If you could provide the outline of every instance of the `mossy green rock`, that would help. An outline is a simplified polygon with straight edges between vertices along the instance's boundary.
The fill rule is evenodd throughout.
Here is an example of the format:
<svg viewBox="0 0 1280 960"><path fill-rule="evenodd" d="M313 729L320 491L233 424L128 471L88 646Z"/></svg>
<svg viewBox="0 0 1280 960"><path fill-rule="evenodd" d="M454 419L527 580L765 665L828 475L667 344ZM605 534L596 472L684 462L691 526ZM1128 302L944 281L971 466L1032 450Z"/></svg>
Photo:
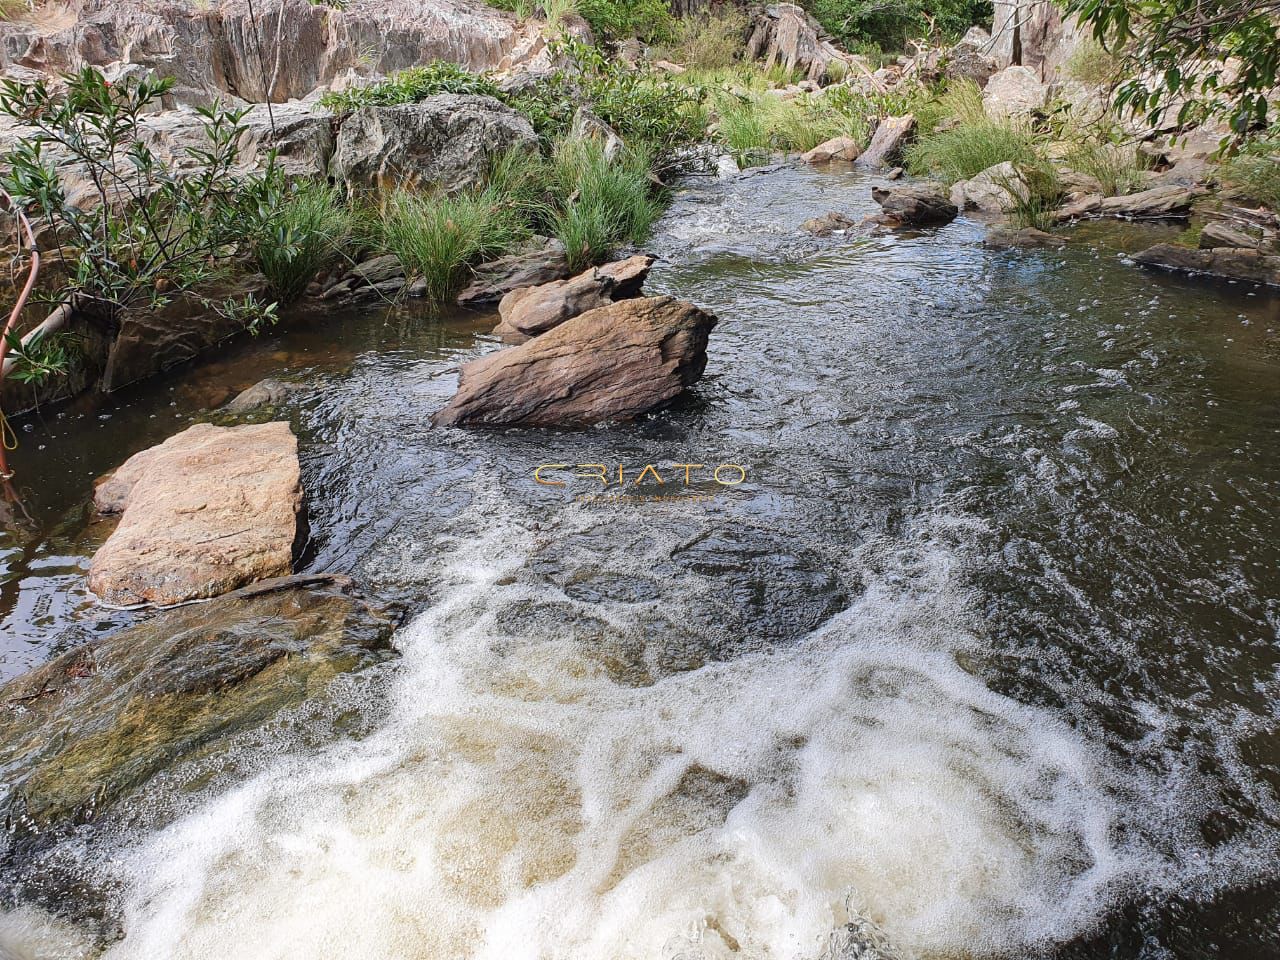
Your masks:
<svg viewBox="0 0 1280 960"><path fill-rule="evenodd" d="M295 576L266 581L203 604L169 610L138 624L68 652L0 688L0 760L5 792L2 799L8 829L20 837L54 831L101 816L162 770L178 762L215 752L232 736L260 725L282 710L324 693L335 676L372 665L394 655L389 644L395 616L360 599L347 578Z"/></svg>

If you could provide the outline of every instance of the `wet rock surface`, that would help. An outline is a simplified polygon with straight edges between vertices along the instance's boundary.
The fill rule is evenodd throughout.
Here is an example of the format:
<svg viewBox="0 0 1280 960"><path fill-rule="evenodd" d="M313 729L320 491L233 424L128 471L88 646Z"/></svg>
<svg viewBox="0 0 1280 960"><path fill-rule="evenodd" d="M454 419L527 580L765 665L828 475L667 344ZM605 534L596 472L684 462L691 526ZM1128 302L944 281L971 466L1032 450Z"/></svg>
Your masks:
<svg viewBox="0 0 1280 960"><path fill-rule="evenodd" d="M1204 192L1195 188L1174 184L1168 184L1131 194L1120 196L1104 197L1099 194L1088 195L1064 206L1057 212L1056 217L1059 222L1085 218L1112 217L1123 219L1180 219L1189 216L1193 201Z"/></svg>
<svg viewBox="0 0 1280 960"><path fill-rule="evenodd" d="M1164 242L1133 255L1134 261L1142 265L1222 279L1246 281L1280 287L1280 255L1265 252L1257 249L1232 247L1205 249L1194 249Z"/></svg>
<svg viewBox="0 0 1280 960"><path fill-rule="evenodd" d="M583 426L604 421L629 419L670 402L700 378L706 366L706 344L717 318L693 305L667 296L620 301L583 313L524 345L484 357L462 366L458 391L449 404L432 419L437 426Z"/></svg>
<svg viewBox="0 0 1280 960"><path fill-rule="evenodd" d="M289 573L302 526L302 496L296 440L288 423L277 422L225 428L200 423L134 456L98 485L94 504L104 513L123 512L119 525L94 556L89 568L88 587L104 600L117 605L168 604L215 596L252 582Z"/></svg>
<svg viewBox="0 0 1280 960"><path fill-rule="evenodd" d="M534 286L569 277L571 272L563 245L558 240L544 239L544 243L536 249L507 256L477 266L474 270L474 280L456 297L459 305L471 307L497 303L507 294L519 288Z"/></svg>
<svg viewBox="0 0 1280 960"><path fill-rule="evenodd" d="M805 162L815 164L827 163L836 160L852 162L857 160L861 153L861 148L857 141L850 137L842 136L824 142L803 154L802 158Z"/></svg>
<svg viewBox="0 0 1280 960"><path fill-rule="evenodd" d="M391 658L390 638L398 616L361 598L348 578L314 574L263 582L207 603L175 609L69 651L0 687L0 763L5 769L8 788L2 801L9 830L20 839L64 831L77 823L102 818L161 771L183 761L216 753L234 736L261 725L282 710L322 695L335 677Z"/></svg>
<svg viewBox="0 0 1280 960"><path fill-rule="evenodd" d="M851 230L857 227L858 222L847 215L836 211L831 211L818 217L809 218L800 225L800 230L818 237L826 237Z"/></svg>
<svg viewBox="0 0 1280 960"><path fill-rule="evenodd" d="M881 206L882 212L879 220L886 225L900 227L941 226L954 220L958 213L957 207L946 195L940 185L929 183L913 183L884 188L876 187L872 189L872 197Z"/></svg>
<svg viewBox="0 0 1280 960"><path fill-rule="evenodd" d="M537 336L580 314L615 301L639 296L654 259L646 255L635 256L590 269L572 278L514 290L503 297L499 305L501 321L493 333L504 337L520 339Z"/></svg>
<svg viewBox="0 0 1280 960"><path fill-rule="evenodd" d="M1003 223L990 228L984 239L984 246L994 249L1060 248L1066 246L1066 239L1032 227L1018 228Z"/></svg>

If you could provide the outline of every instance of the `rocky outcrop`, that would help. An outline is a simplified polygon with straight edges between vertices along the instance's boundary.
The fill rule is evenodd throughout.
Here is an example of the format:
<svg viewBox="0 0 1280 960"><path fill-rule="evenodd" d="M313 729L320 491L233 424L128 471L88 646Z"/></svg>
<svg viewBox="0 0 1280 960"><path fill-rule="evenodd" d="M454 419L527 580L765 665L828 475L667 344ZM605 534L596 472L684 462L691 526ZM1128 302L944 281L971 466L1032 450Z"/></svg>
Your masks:
<svg viewBox="0 0 1280 960"><path fill-rule="evenodd" d="M882 119L876 127L870 143L856 161L857 165L874 170L881 169L897 161L901 156L902 150L915 134L916 120L913 115L908 114L900 117L890 117Z"/></svg>
<svg viewBox="0 0 1280 960"><path fill-rule="evenodd" d="M840 136L824 142L813 148L802 155L802 160L807 163L814 164L828 163L834 160L851 162L857 160L861 153L861 148L857 141L850 137Z"/></svg>
<svg viewBox="0 0 1280 960"><path fill-rule="evenodd" d="M995 0L991 52L1000 68L1012 65L1024 65L1033 70L1039 79L1050 83L1058 79L1064 66L1087 31L1080 28L1073 18L1064 19L1059 5L1049 0Z"/></svg>
<svg viewBox="0 0 1280 960"><path fill-rule="evenodd" d="M957 206L949 200L940 185L932 183L913 183L884 188L877 187L872 189L872 197L881 207L882 213L878 219L882 224L895 227L919 227L944 225L954 220L958 213Z"/></svg>
<svg viewBox="0 0 1280 960"><path fill-rule="evenodd" d="M1222 279L1244 281L1280 287L1280 256L1255 249L1234 248L1194 249L1173 244L1159 244L1133 255L1134 261L1142 265Z"/></svg>
<svg viewBox="0 0 1280 960"><path fill-rule="evenodd" d="M383 75L441 58L477 70L506 68L540 55L545 45L534 26L522 27L512 15L472 0L351 0L342 4L314 4L304 0L258 0L253 20L246 0L150 2L146 0L69 0L65 5L40 11L43 15L0 23L0 68L24 68L55 76L88 65L104 68L112 80L131 69L149 69L176 80L172 101L206 106L214 100L262 102L269 99L281 103L354 78Z"/></svg>
<svg viewBox="0 0 1280 960"><path fill-rule="evenodd" d="M476 184L485 174L488 159L512 151L537 152L539 142L527 118L490 97L441 93L415 103L383 107L365 107L348 116L340 126L329 173L355 191L441 183L456 189Z"/></svg>
<svg viewBox="0 0 1280 960"><path fill-rule="evenodd" d="M563 245L560 241L541 238L541 245L531 250L514 254L481 264L474 269L474 280L456 297L459 305L471 307L496 303L513 290L567 278L571 272Z"/></svg>
<svg viewBox="0 0 1280 960"><path fill-rule="evenodd" d="M1178 219L1188 217L1194 200L1204 192L1194 187L1173 184L1156 187L1124 196L1104 197L1098 194L1088 195L1061 208L1055 215L1058 222L1067 222L1072 220L1103 217L1114 217L1124 219Z"/></svg>
<svg viewBox="0 0 1280 960"><path fill-rule="evenodd" d="M999 120L1026 117L1044 109L1049 99L1049 87L1041 81L1036 72L1029 67L1016 65L1007 67L990 77L983 91L983 107L988 116Z"/></svg>
<svg viewBox="0 0 1280 960"><path fill-rule="evenodd" d="M816 20L795 3L777 3L766 7L756 20L747 44L746 56L750 60L764 59L767 66L782 65L788 70L801 72L810 82L821 83L828 79L832 63L840 63L839 74L842 78L847 70L849 57L826 38Z"/></svg>
<svg viewBox="0 0 1280 960"><path fill-rule="evenodd" d="M983 88L999 67L993 54L994 44L990 35L980 27L975 26L970 28L963 38L947 52L944 73L949 80L970 80Z"/></svg>
<svg viewBox="0 0 1280 960"><path fill-rule="evenodd" d="M334 677L390 659L395 614L362 601L346 578L322 575L281 578L249 587L205 604L165 611L134 626L73 649L0 687L0 764L5 770L6 790L1 800L9 832L20 840L44 833L57 834L77 823L102 818L159 773L184 761L215 758L234 736L261 726L282 711L322 695Z"/></svg>
<svg viewBox="0 0 1280 960"><path fill-rule="evenodd" d="M630 419L667 404L700 379L706 365L706 343L717 318L694 305L667 297L622 300L581 314L528 343L481 358L462 367L458 391L449 404L432 418L440 426L584 426L599 422Z"/></svg>
<svg viewBox="0 0 1280 960"><path fill-rule="evenodd" d="M493 332L505 338L518 340L538 336L580 314L615 301L639 296L654 259L646 254L629 258L586 271L573 278L515 290L505 295L499 305L500 323Z"/></svg>
<svg viewBox="0 0 1280 960"><path fill-rule="evenodd" d="M119 525L91 560L88 588L110 604L169 604L216 596L257 580L288 574L301 531L302 494L296 440L287 422L274 422L229 428L198 423L161 444L134 455L100 483L95 492L95 506L104 513L123 513Z"/></svg>

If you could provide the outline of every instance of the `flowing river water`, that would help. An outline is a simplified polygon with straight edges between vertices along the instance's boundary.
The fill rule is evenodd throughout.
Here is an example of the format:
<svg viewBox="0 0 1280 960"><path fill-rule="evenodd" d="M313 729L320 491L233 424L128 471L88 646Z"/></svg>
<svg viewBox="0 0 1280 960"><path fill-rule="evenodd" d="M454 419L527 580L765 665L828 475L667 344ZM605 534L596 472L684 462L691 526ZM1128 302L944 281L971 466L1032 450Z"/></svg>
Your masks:
<svg viewBox="0 0 1280 960"><path fill-rule="evenodd" d="M3 540L7 672L40 662L60 630L92 634L128 617L88 606L78 580L96 535L82 503L92 477L200 415L200 385L281 373L305 385L288 407L301 436L313 531L310 568L340 570L415 607L395 670L351 680L335 697L369 718L365 735L316 747L280 728L247 777L197 794L158 790L144 802L181 812L170 825L81 844L69 853L117 885L124 934L108 958L421 958L425 960L851 960L856 957L1273 957L1280 953L1280 303L1257 291L1141 272L1121 257L1164 231L1087 227L1097 244L1060 251L991 253L970 221L920 235L814 240L795 227L827 209L871 213L867 176L788 167L686 189L658 227L651 292L675 292L717 313L707 377L685 402L639 423L574 433L435 431L427 417L453 393L456 363L495 348L487 318L344 318L246 345L225 362L110 405L68 409L24 435L17 467L28 484L27 541ZM532 470L542 463L624 465L629 499L589 500L599 481L539 486ZM675 463L740 464L746 481L728 486ZM630 482L649 463L668 482ZM78 956L68 938L52 955Z"/></svg>

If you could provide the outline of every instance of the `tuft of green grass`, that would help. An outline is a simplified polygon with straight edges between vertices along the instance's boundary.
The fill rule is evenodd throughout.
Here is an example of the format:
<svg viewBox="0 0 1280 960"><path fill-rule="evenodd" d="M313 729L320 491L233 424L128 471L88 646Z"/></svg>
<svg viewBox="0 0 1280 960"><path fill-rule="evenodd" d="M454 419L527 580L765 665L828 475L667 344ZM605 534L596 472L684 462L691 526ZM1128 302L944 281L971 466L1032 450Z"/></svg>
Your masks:
<svg viewBox="0 0 1280 960"><path fill-rule="evenodd" d="M1034 138L1030 133L1013 125L983 120L977 123L964 123L923 136L906 148L905 155L908 170L915 175L936 175L949 184L970 178L988 168L1004 162L1031 163L1040 159Z"/></svg>
<svg viewBox="0 0 1280 960"><path fill-rule="evenodd" d="M606 259L615 248L626 243L638 244L646 240L662 208L653 191L652 155L642 147L627 148L611 160L606 158L601 144L585 140L568 140L557 145L551 160L553 189L557 196L566 198L551 214L551 229L564 245L571 266L576 270Z"/></svg>
<svg viewBox="0 0 1280 960"><path fill-rule="evenodd" d="M1139 152L1135 148L1094 141L1084 141L1074 146L1063 159L1068 167L1093 177L1101 184L1105 195L1121 195L1129 192L1142 183L1142 176L1147 166Z"/></svg>
<svg viewBox="0 0 1280 960"><path fill-rule="evenodd" d="M849 136L865 142L869 129L869 116L876 112L869 100L845 91L784 99L771 92L758 93L747 89L715 94L716 129L717 139L737 157L740 163L749 163L775 150L802 152L837 136Z"/></svg>
<svg viewBox="0 0 1280 960"><path fill-rule="evenodd" d="M353 214L336 188L323 183L303 182L292 185L281 197L276 207L265 220L253 243L253 254L260 270L270 283L274 294L280 302L290 302L298 298L318 272L333 263L341 256L343 246L353 233Z"/></svg>
<svg viewBox="0 0 1280 960"><path fill-rule="evenodd" d="M460 284L469 265L479 260L499 255L513 248L526 234L518 213L492 188L456 195L437 195L398 190L387 199L377 231L381 247L397 256L407 271L425 282L427 298L437 302L445 301Z"/></svg>
<svg viewBox="0 0 1280 960"><path fill-rule="evenodd" d="M1248 145L1239 153L1223 162L1219 169L1219 177L1222 183L1249 198L1265 205L1272 210L1280 210L1280 127L1272 127L1267 134Z"/></svg>
<svg viewBox="0 0 1280 960"><path fill-rule="evenodd" d="M1015 163L1015 176L998 178L996 183L1005 190L1010 199L1009 213L1016 224L1023 228L1029 227L1046 231L1055 224L1055 215L1064 194L1055 169L1051 163L1043 160Z"/></svg>

